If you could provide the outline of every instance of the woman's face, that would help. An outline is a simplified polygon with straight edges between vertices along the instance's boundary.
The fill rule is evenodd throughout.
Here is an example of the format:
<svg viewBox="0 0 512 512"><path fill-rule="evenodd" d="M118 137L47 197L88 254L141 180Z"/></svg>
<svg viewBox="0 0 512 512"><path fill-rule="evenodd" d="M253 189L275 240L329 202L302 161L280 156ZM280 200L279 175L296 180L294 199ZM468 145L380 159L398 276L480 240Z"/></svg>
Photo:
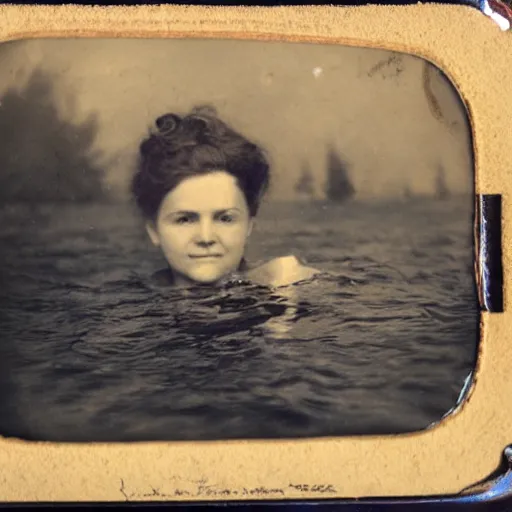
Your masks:
<svg viewBox="0 0 512 512"><path fill-rule="evenodd" d="M147 229L153 243L160 247L174 274L176 284L183 285L198 283L213 283L237 269L243 256L247 239L252 228L252 223L245 197L233 176L224 171L216 171L205 175L187 178L167 194L162 203L155 223L148 223Z"/></svg>

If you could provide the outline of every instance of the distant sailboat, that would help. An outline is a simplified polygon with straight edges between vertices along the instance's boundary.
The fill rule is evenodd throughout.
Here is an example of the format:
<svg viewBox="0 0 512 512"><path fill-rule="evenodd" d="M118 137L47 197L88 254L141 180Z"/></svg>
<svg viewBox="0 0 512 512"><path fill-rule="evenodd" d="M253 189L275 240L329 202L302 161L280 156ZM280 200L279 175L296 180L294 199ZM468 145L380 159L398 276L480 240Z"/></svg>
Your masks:
<svg viewBox="0 0 512 512"><path fill-rule="evenodd" d="M403 197L405 200L409 200L413 198L413 194L409 184L407 184L404 186L403 193Z"/></svg>
<svg viewBox="0 0 512 512"><path fill-rule="evenodd" d="M314 179L310 168L306 165L304 165L300 176L295 186L295 192L301 196L304 196L310 198L314 197Z"/></svg>
<svg viewBox="0 0 512 512"><path fill-rule="evenodd" d="M355 189L350 179L347 163L331 148L328 153L327 171L326 196L328 200L335 202L344 202L355 196Z"/></svg>
<svg viewBox="0 0 512 512"><path fill-rule="evenodd" d="M451 194L446 182L446 174L444 168L440 167L437 174L435 186L435 197L442 200L447 199L451 196Z"/></svg>

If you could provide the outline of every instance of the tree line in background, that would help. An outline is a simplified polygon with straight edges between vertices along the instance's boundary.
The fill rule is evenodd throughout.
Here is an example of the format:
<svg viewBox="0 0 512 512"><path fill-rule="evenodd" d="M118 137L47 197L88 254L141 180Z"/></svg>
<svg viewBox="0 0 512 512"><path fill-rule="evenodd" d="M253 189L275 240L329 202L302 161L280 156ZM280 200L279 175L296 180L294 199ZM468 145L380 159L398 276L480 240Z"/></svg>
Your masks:
<svg viewBox="0 0 512 512"><path fill-rule="evenodd" d="M12 202L87 202L108 200L112 197L104 180L107 166L94 146L98 131L98 120L94 113L81 123L70 121L74 113L72 107L66 116L58 108L58 99L52 78L40 70L35 70L22 88L10 87L0 98L0 199L1 203ZM327 151L326 184L321 196L329 201L341 203L352 199L356 194L348 163L332 146ZM309 165L305 164L294 189L299 197L315 199L316 191L313 174ZM435 195L439 200L450 197L445 170L439 166L435 184ZM404 199L415 196L407 183L402 192ZM429 89L427 99L436 106L435 98ZM430 72L425 65L425 76Z"/></svg>
<svg viewBox="0 0 512 512"><path fill-rule="evenodd" d="M101 154L94 150L94 144L98 131L98 123L96 115L92 114L83 122L77 123L65 118L57 106L58 100L52 77L37 69L22 88L10 87L0 98L0 199L2 203L11 202L28 202L32 203L69 201L80 202L102 201L108 198L109 194L104 182L105 171L100 162ZM72 117L73 112L69 112L67 117Z"/></svg>

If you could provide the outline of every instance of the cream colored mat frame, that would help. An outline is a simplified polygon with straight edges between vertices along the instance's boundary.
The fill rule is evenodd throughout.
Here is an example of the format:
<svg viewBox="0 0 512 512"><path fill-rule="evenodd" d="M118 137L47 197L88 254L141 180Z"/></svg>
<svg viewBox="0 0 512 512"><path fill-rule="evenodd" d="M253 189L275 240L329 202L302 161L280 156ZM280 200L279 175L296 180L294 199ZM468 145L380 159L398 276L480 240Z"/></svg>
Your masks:
<svg viewBox="0 0 512 512"><path fill-rule="evenodd" d="M512 442L512 348L512 314L507 309L511 292L507 280L512 262L512 212L508 199L512 190L512 97L506 89L512 82L512 33L501 32L497 25L474 8L429 4L410 6L236 8L160 6L156 7L0 6L0 41L45 37L173 37L230 38L314 42L383 48L413 53L437 64L456 84L469 109L474 137L477 193L503 193L503 217L505 284L503 314L484 314L477 376L469 400L454 414L432 430L401 436L331 438L310 440L110 444L67 444L33 443L7 439L0 439L0 501L77 501L259 499L395 496L455 493L481 479L497 467L504 446Z"/></svg>

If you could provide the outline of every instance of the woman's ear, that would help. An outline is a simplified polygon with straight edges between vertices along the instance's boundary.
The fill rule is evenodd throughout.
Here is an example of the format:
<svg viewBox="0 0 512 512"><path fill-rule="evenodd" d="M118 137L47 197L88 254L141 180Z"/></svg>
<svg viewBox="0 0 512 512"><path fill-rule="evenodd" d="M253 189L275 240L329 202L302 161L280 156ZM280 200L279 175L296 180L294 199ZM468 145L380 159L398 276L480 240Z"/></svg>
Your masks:
<svg viewBox="0 0 512 512"><path fill-rule="evenodd" d="M152 242L155 246L159 246L160 244L160 239L155 226L154 222L150 221L149 220L146 224L146 230Z"/></svg>

